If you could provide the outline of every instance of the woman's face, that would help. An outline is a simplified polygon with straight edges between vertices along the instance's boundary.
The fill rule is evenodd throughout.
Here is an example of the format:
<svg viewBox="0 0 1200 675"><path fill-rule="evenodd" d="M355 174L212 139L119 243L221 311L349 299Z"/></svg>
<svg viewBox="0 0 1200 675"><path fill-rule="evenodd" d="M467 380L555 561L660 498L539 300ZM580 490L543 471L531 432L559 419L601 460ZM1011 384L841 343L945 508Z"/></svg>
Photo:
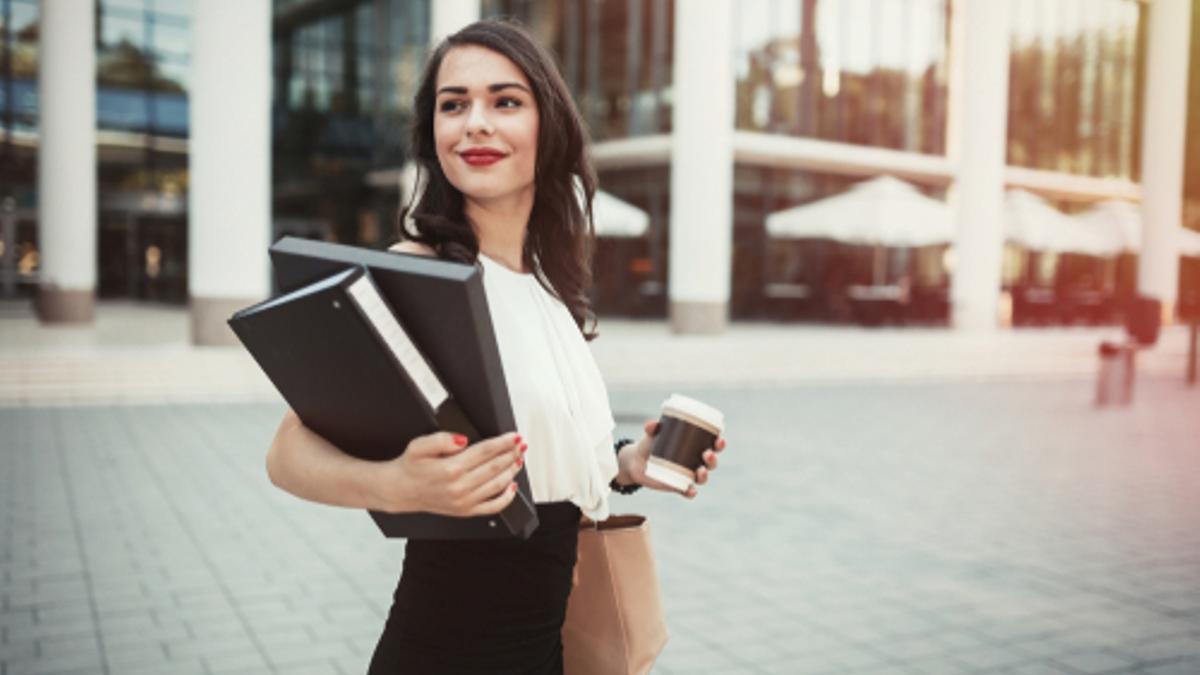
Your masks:
<svg viewBox="0 0 1200 675"><path fill-rule="evenodd" d="M466 45L450 49L444 57L437 75L433 130L438 160L448 180L469 200L481 202L533 193L536 162L539 114L530 84L522 71L504 55L480 46Z"/></svg>

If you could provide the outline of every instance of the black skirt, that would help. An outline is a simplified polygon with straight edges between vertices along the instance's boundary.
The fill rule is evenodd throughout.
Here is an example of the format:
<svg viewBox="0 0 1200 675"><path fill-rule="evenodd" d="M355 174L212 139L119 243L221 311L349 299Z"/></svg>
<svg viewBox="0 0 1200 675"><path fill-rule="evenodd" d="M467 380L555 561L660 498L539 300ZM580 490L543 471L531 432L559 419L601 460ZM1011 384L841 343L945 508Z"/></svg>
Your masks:
<svg viewBox="0 0 1200 675"><path fill-rule="evenodd" d="M536 505L540 524L529 540L464 541L408 540L403 567L389 615L370 664L369 675L484 674L562 674L562 630L575 562L580 509L569 502Z"/></svg>

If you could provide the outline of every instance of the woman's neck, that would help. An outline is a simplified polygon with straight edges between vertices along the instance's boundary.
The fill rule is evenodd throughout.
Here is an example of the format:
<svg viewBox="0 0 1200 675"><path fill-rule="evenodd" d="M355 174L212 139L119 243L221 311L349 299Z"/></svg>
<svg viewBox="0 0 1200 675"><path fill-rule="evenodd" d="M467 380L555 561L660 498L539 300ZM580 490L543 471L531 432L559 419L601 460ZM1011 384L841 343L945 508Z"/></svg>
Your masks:
<svg viewBox="0 0 1200 675"><path fill-rule="evenodd" d="M533 190L528 190L519 194L481 202L467 197L464 202L464 214L475 230L481 252L515 271L525 272L523 261L524 243L533 203Z"/></svg>

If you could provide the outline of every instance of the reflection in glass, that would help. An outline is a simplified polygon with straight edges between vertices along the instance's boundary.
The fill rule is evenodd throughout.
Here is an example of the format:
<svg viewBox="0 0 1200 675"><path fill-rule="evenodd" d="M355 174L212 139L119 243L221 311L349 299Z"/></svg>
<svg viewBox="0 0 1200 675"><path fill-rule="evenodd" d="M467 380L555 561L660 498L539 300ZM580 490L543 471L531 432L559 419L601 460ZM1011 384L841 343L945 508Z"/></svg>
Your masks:
<svg viewBox="0 0 1200 675"><path fill-rule="evenodd" d="M561 71L594 138L600 140L668 132L670 128L670 91L673 31L673 0L483 0L483 17L511 17L527 26L539 41L558 57Z"/></svg>
<svg viewBox="0 0 1200 675"><path fill-rule="evenodd" d="M1200 64L1200 7L1192 10L1191 47L1189 62L1191 66L1189 75L1187 137L1185 149L1184 184L1184 206L1183 225L1200 232ZM1185 263L1183 272L1190 281L1185 286L1192 293L1200 297L1200 259L1194 258Z"/></svg>
<svg viewBox="0 0 1200 675"><path fill-rule="evenodd" d="M1017 0L1013 2L1010 65L1008 162L1013 165L1094 176L1136 179L1138 172L1135 146L1138 118L1139 33L1142 29L1141 9L1138 0Z"/></svg>
<svg viewBox="0 0 1200 675"><path fill-rule="evenodd" d="M101 27L101 42L104 48L117 48L123 45L127 45L140 51L144 50L146 41L146 27L141 14L127 14L108 11L103 13L99 16Z"/></svg>
<svg viewBox="0 0 1200 675"><path fill-rule="evenodd" d="M190 17L192 12L191 6L193 1L200 2L205 0L152 0L153 11L159 14L184 18Z"/></svg>
<svg viewBox="0 0 1200 675"><path fill-rule="evenodd" d="M739 3L736 33L737 128L935 154L944 152L944 124L946 97L947 0L866 0L777 2L773 0L750 0Z"/></svg>
<svg viewBox="0 0 1200 675"><path fill-rule="evenodd" d="M167 55L186 58L190 50L190 31L187 22L169 21L157 16L154 22L152 35L153 39L152 45L155 52L161 55Z"/></svg>
<svg viewBox="0 0 1200 675"><path fill-rule="evenodd" d="M38 45L37 41L38 19L38 6L35 0L0 0L0 45L3 52L0 56L0 62L7 68L7 72L0 72L0 118L2 126L0 134L4 134L6 128L16 132L31 132L37 129L37 93Z"/></svg>
<svg viewBox="0 0 1200 675"><path fill-rule="evenodd" d="M429 17L428 3L409 0L360 0L353 2L301 5L275 2L273 58L273 196L277 235L286 232L366 245L378 245L393 237L390 228L361 226L363 222L393 223L397 201L394 187L372 183L371 172L398 170L407 160L407 140L411 119L411 102L426 54Z"/></svg>

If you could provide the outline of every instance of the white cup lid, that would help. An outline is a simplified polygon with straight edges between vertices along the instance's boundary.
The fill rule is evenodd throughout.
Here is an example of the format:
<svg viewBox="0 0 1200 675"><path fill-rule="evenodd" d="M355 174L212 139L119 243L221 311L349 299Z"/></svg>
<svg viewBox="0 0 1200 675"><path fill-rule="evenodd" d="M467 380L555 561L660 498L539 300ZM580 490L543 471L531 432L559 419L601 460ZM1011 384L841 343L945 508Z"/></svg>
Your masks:
<svg viewBox="0 0 1200 675"><path fill-rule="evenodd" d="M664 411L669 408L679 411L706 422L722 432L724 428L724 420L722 412L702 402L680 394L673 394L661 405Z"/></svg>

